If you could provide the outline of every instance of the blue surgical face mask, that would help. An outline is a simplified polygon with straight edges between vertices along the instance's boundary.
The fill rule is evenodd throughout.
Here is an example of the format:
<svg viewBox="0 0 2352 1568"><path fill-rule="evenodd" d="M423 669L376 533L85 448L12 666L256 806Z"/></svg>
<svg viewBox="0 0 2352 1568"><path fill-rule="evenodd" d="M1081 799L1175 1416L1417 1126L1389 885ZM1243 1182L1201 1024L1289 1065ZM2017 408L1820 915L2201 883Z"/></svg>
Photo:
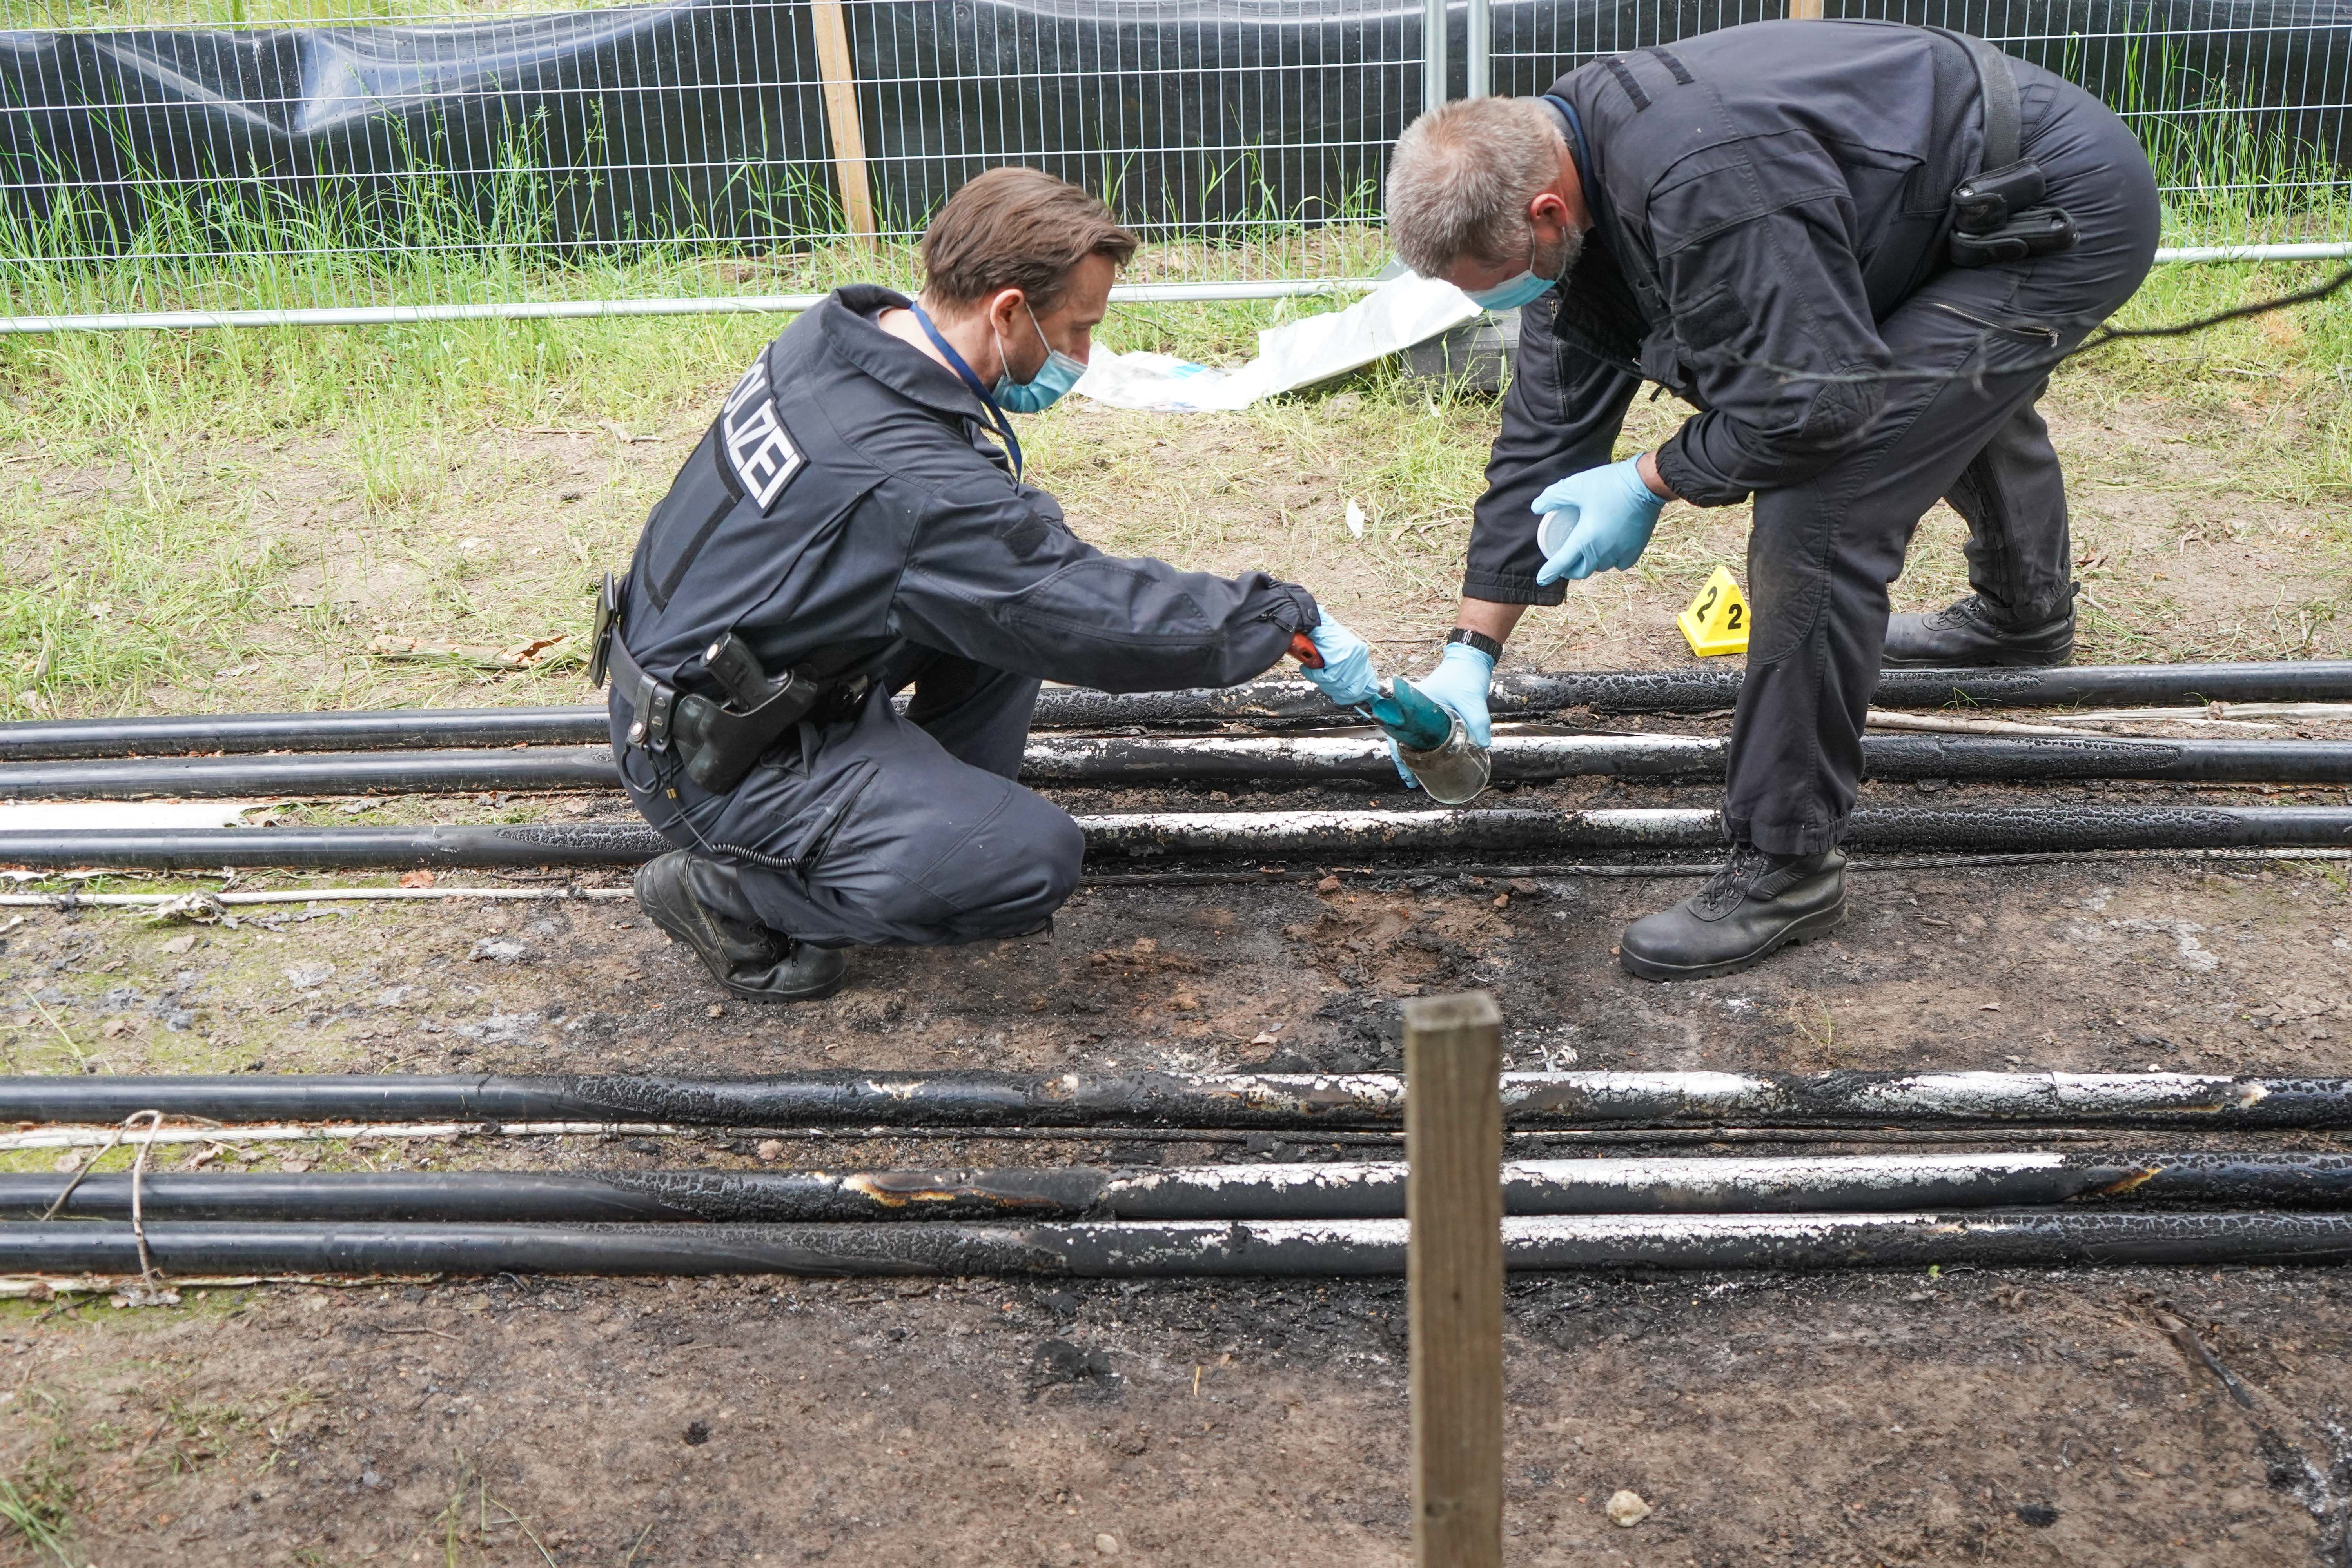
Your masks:
<svg viewBox="0 0 2352 1568"><path fill-rule="evenodd" d="M1555 287L1554 280L1543 279L1529 271L1523 272L1488 289L1465 291L1472 302L1486 312L1496 313L1524 308Z"/></svg>
<svg viewBox="0 0 2352 1568"><path fill-rule="evenodd" d="M1485 290L1465 291L1475 305L1491 313L1520 309L1531 303L1558 285L1559 276L1549 279L1539 276L1533 268L1537 242L1531 226L1528 267L1513 278ZM1581 248L1581 235L1571 236L1558 273L1564 276Z"/></svg>
<svg viewBox="0 0 2352 1568"><path fill-rule="evenodd" d="M1007 374L1001 374L992 390L996 402L1010 411L1032 414L1043 411L1066 394L1084 376L1086 363L1053 347L1045 341L1031 310L1032 327L1049 353L1045 364L1026 382L1013 382ZM999 339L1000 357L1003 357L1003 346Z"/></svg>

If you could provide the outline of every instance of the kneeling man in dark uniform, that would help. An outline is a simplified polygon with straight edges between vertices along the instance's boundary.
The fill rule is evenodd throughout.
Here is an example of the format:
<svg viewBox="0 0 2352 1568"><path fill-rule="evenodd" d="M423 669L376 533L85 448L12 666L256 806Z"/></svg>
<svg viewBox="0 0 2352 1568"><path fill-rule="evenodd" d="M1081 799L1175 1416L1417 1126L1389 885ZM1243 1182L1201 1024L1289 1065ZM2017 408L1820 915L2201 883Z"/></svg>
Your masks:
<svg viewBox="0 0 2352 1568"><path fill-rule="evenodd" d="M1149 559L1113 559L1075 537L1052 497L1023 482L1021 447L1007 413L1041 411L1078 379L1117 272L1139 243L1087 192L1030 169L983 174L949 201L922 240L927 287L917 301L878 286L844 287L801 317L748 367L646 528L625 580L607 584L599 656L612 672L611 721L622 781L647 821L678 847L639 870L640 905L736 995L768 1001L821 998L842 986L848 947L1001 939L1040 930L1077 883L1084 844L1066 813L1014 782L1042 679L1128 692L1235 684L1268 670L1303 632L1324 658L1309 677L1344 704L1373 695L1370 652L1298 587L1254 572L1230 580Z"/></svg>

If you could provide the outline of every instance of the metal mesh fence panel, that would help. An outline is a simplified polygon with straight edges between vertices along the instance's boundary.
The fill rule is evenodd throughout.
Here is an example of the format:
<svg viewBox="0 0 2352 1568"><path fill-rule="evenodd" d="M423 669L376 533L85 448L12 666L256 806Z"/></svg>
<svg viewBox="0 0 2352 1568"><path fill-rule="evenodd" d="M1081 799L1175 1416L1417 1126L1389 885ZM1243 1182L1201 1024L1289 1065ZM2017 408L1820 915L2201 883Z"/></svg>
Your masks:
<svg viewBox="0 0 2352 1568"><path fill-rule="evenodd" d="M2131 122L2148 149L2168 206L2170 245L2212 245L2352 238L2352 211L2347 211L2347 99L2352 97L2352 5L2302 0L1816 0L1821 16L1900 21L1974 34L2088 88ZM1494 6L1494 79L1497 93L1539 92L1563 72L1599 55L1673 41L1694 33L1786 14L1779 0L1687 0L1680 5L1570 8L1500 2Z"/></svg>
<svg viewBox="0 0 2352 1568"><path fill-rule="evenodd" d="M1009 161L1036 164L1099 190L1149 242L1131 279L1164 290L1223 291L1366 276L1384 261L1378 195L1388 147L1425 100L1423 6L1371 0L695 0L593 9L369 5L348 0L0 0L0 315L424 307L468 310L773 307L851 276L910 277L909 242L939 203L977 171ZM2170 198L2175 242L2346 238L2345 115L2352 83L2352 5L2268 0L1822 0L1828 14L1887 17L1972 30L2094 88L2140 128ZM1534 92L1586 58L1783 14L1782 0L1498 0L1446 11L1447 91Z"/></svg>

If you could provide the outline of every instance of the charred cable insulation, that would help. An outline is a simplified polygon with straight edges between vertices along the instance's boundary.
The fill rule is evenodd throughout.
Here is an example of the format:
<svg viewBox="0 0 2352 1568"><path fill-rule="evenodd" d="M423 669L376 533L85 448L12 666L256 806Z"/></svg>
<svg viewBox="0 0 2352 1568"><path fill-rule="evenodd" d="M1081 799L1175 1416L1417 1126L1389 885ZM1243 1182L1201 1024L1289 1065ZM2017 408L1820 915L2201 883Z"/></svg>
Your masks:
<svg viewBox="0 0 2352 1568"><path fill-rule="evenodd" d="M156 1268L166 1275L390 1274L726 1275L1163 1278L1398 1276L1406 1268L1407 1222L1400 1219L1135 1222L555 1226L474 1224L200 1222L148 1220L142 1228ZM2321 1212L2042 1210L1937 1213L1511 1216L1503 1221L1505 1265L1517 1271L1646 1268L1709 1270L2339 1263L2352 1258L2352 1215ZM119 1222L0 1223L0 1271L20 1274L136 1275L142 1262L131 1226Z"/></svg>
<svg viewBox="0 0 2352 1568"><path fill-rule="evenodd" d="M609 741L608 710L600 703L583 706L332 711L267 715L230 714L37 721L0 725L0 761L192 753L583 744ZM2044 707L2164 705L2189 702L2352 700L2352 661L2309 660L2187 665L1885 670L1871 701L1880 707ZM1033 724L1039 729L1110 729L1244 722L1330 723L1335 710L1313 688L1301 681L1265 681L1223 689L1124 695L1055 687L1041 693ZM1616 712L1704 712L1734 705L1744 669L1512 673L1497 677L1489 707L1497 719L1527 717L1580 706Z"/></svg>
<svg viewBox="0 0 2352 1568"><path fill-rule="evenodd" d="M143 1215L160 1220L450 1223L791 1223L950 1220L1212 1220L1402 1218L1407 1169L1402 1163L1219 1165L1118 1171L1075 1166L967 1170L536 1173L147 1173L140 1182ZM2094 1204L2352 1209L2352 1155L2320 1153L2008 1152L1929 1155L1616 1158L1510 1161L1502 1167L1504 1212L1518 1215L1716 1213L1845 1213ZM132 1177L116 1173L85 1176L57 1212L66 1219L128 1218ZM51 1174L0 1174L0 1220L41 1219L57 1205L62 1179Z"/></svg>
<svg viewBox="0 0 2352 1568"><path fill-rule="evenodd" d="M394 750L257 756L243 755L163 757L22 763L0 766L0 800L58 799L229 798L276 795L443 794L620 789L610 742L593 746L419 751Z"/></svg>
<svg viewBox="0 0 2352 1568"><path fill-rule="evenodd" d="M494 901L627 901L635 897L629 887L585 887L576 884L550 888L469 887L401 888L331 886L257 892L0 892L0 908L51 909L69 912L96 909L176 908L192 919L244 908L341 902L424 903L477 899ZM1106 889L1273 885L1318 881L1327 876L1369 879L1373 887L1404 879L1692 879L1711 877L1720 869L1719 860L1702 864L1643 863L1597 864L1417 863L1409 867L1339 867L1301 871L1269 868L1238 871L1181 872L1086 876L1081 887ZM2258 865L2269 861L2315 862L2352 858L2352 848L2112 851L1922 857L1879 860L1849 859L1849 873L1877 873L2079 864L2162 862Z"/></svg>
<svg viewBox="0 0 2352 1568"><path fill-rule="evenodd" d="M2190 702L2276 700L2340 700L2352 699L2352 660L2188 665L2089 666L2044 668L1882 669L1871 703L1886 708L2161 706ZM1744 667L1645 671L1511 672L1496 678L1489 710L1498 719L1528 718L1578 706L1610 712L1706 712L1733 707L1744 680ZM1039 728L1117 728L1125 725L1256 719L1328 721L1329 705L1304 683L1280 682L1205 691L1117 697L1075 689L1049 691L1041 698ZM1166 716L1129 719L1116 703Z"/></svg>
<svg viewBox="0 0 2352 1568"><path fill-rule="evenodd" d="M1059 1127L889 1128L688 1127L605 1122L357 1123L169 1125L139 1137L140 1144L215 1144L225 1148L258 1142L457 1141L487 1137L548 1139L676 1138L694 1141L773 1139L813 1144L943 1142L967 1145L1003 1142L1134 1147L1155 1144L1252 1144L1271 1152L1293 1146L1392 1150L1404 1140L1402 1131L1284 1130L1279 1136L1242 1130ZM1750 1146L1834 1149L2096 1144L2113 1148L2138 1141L2179 1135L2179 1130L1999 1125L1937 1129L1869 1128L1511 1128L1504 1136L1524 1149ZM119 1145L119 1128L59 1122L44 1128L0 1131L0 1150L107 1148ZM2300 1142L2308 1134L2298 1129L2235 1129L2227 1135Z"/></svg>
<svg viewBox="0 0 2352 1568"><path fill-rule="evenodd" d="M1630 854L1719 850L1725 840L1718 813L1698 808L1611 808L1573 811L1500 808L1108 814L1077 817L1090 860L1179 856L1275 858L1613 852ZM625 823L313 828L32 829L0 832L0 865L37 868L110 867L186 871L227 866L332 869L635 865L667 851L672 846L650 828ZM2352 806L2035 806L2001 805L1963 809L1863 808L1852 815L1845 847L1862 852L2149 850L2234 847L2339 847L2352 846Z"/></svg>
<svg viewBox="0 0 2352 1568"><path fill-rule="evenodd" d="M2011 737L1873 734L1863 739L1864 777L1885 781L1936 779L2041 781L2099 778L2205 783L2352 784L2352 742L2323 740L2182 741L2099 736ZM1387 742L1367 736L1041 737L1031 742L1021 776L1028 782L1054 784L1141 784L1160 781L1263 780L1306 784L1340 780L1387 784L1397 777ZM1729 742L1717 737L1666 734L1584 735L1502 733L1489 748L1493 778L1507 781L1545 781L1578 776L1720 779L1726 771ZM0 795L24 784L13 771L0 776Z"/></svg>
<svg viewBox="0 0 2352 1568"><path fill-rule="evenodd" d="M1405 878L1558 879L1651 879L1710 877L1721 868L1720 859L1706 863L1573 863L1418 862L1410 867L1335 867L1304 871L1272 868L1244 870L1090 875L1082 879L1082 886L1095 889L1250 885L1318 880L1327 874L1392 882ZM1889 859L1849 858L1848 873L1887 873L2074 864L2112 864L2147 861L2259 864L2267 861L2323 861L2352 858L2352 848L2230 848L2137 851L2111 850L1910 857ZM0 895L0 905L56 906L83 896L75 894ZM144 902L171 895L132 895Z"/></svg>
<svg viewBox="0 0 2352 1568"><path fill-rule="evenodd" d="M592 790L619 791L610 746L456 751L394 751L252 756L155 757L17 763L0 768L0 800L195 798ZM2098 736L1990 737L1902 734L1864 738L1864 776L1880 780L1953 779L2039 781L2103 778L2198 783L2352 784L2352 740L2174 740ZM1250 780L1300 784L1339 782L1389 783L1397 777L1387 742L1370 735L1035 737L1028 744L1022 777L1030 783L1072 784ZM1496 736L1489 753L1494 779L1524 782L1594 775L1631 778L1721 778L1729 743L1717 737L1668 734L1571 735L1504 733Z"/></svg>
<svg viewBox="0 0 2352 1568"><path fill-rule="evenodd" d="M0 1077L0 1122L104 1124L145 1110L215 1121L618 1122L709 1127L984 1128L989 1126L1279 1130L1394 1128L1402 1124L1404 1081L1395 1073L869 1073L834 1069L733 1079L660 1076L120 1075ZM2181 1073L1953 1072L1791 1074L1601 1070L1504 1073L1500 1087L1507 1121L1517 1128L1661 1125L1927 1127L2014 1123L2223 1129L2352 1127L2352 1078L2238 1077Z"/></svg>

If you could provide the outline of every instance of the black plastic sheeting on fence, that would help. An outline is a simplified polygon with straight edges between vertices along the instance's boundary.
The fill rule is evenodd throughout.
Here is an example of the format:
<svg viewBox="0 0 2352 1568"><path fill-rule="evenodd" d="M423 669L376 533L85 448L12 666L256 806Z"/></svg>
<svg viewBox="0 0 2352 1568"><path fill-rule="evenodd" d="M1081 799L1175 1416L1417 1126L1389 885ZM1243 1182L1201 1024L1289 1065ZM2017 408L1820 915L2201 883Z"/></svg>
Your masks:
<svg viewBox="0 0 2352 1568"><path fill-rule="evenodd" d="M836 198L810 6L758 0L692 1L417 26L14 32L0 60L0 148L12 166L6 198L21 218L54 217L70 192L94 248L127 244L157 192L174 188L201 215L210 201L298 203L394 241L467 214L487 231L572 245L615 245L666 236L777 241L831 226ZM886 0L845 8L875 205L901 222L919 218L981 169L1009 161L1034 163L1106 192L1129 221L1202 228L1268 218L1319 222L1375 201L1388 148L1423 100L1420 5L1307 0L1276 7L1203 1ZM2343 84L2352 32L2339 8L2285 0L2032 0L2020 6L1904 0L1871 14L1990 33L2123 106L2230 106L2261 142L2275 134L2332 160L2344 151ZM1698 0L1497 0L1491 11L1497 91L1532 93L1590 53L1685 37L1721 24L1723 9ZM1449 26L1456 95L1464 89L1466 7L1454 7Z"/></svg>
<svg viewBox="0 0 2352 1568"><path fill-rule="evenodd" d="M548 1121L721 1127L972 1128L1012 1126L1286 1130L1401 1127L1406 1088L1396 1073L1204 1075L1147 1071L1119 1074L882 1073L828 1070L747 1079L698 1079L666 1076L112 1075L0 1078L0 1122L110 1124L144 1110L226 1123L448 1121L491 1125ZM1750 1127L2081 1125L2218 1130L2352 1127L2352 1079L2316 1077L2236 1077L2179 1073L1837 1072L1822 1074L1569 1071L1503 1074L1504 1114L1514 1128L1740 1125Z"/></svg>
<svg viewBox="0 0 2352 1568"><path fill-rule="evenodd" d="M0 764L0 800L189 798L619 789L610 747L537 747L502 750L321 753L261 757L163 757ZM1972 737L1871 735L1864 740L1864 774L1880 780L1974 779L2025 781L2105 778L2216 783L2352 784L2352 742L2302 740L2173 741L2105 737ZM1087 784L1224 780L1388 783L1396 777L1389 746L1372 731L1358 737L1202 736L1033 737L1021 776L1030 783ZM1728 743L1714 737L1671 735L1497 735L1490 754L1495 779L1539 782L1590 773L1631 778L1721 777Z"/></svg>
<svg viewBox="0 0 2352 1568"><path fill-rule="evenodd" d="M1077 817L1090 860L1184 856L1219 859L1411 858L1442 854L1644 853L1720 850L1723 841L1719 815L1697 809L1601 809L1576 812L1499 808L1469 810L1233 812L1111 815ZM193 870L230 866L331 869L636 865L673 847L648 826L582 824L335 828L36 829L0 832L0 866L65 868L103 867ZM2352 806L2237 807L2187 805L2147 808L1994 806L1975 810L1869 808L1853 812L1845 847L1871 852L2187 850L2234 847L2352 847Z"/></svg>
<svg viewBox="0 0 2352 1568"><path fill-rule="evenodd" d="M969 1171L738 1172L695 1169L593 1173L476 1173L145 1174L140 1181L140 1208L146 1220L491 1223L790 1223L1034 1219L1173 1220L1397 1218L1405 1215L1405 1165L1384 1163L1178 1167L1121 1172L1073 1166ZM2112 1203L2140 1206L2352 1208L2352 1156L2323 1153L2204 1152L2126 1154L2000 1152L1947 1155L1598 1159L1507 1162L1501 1173L1505 1213L1517 1215L1670 1213L1841 1213ZM68 1220L130 1217L133 1177L110 1173L83 1177L56 1212ZM49 1174L0 1174L0 1219L38 1219L49 1216L68 1179Z"/></svg>
<svg viewBox="0 0 2352 1568"><path fill-rule="evenodd" d="M1403 1219L1040 1223L1035 1225L867 1224L530 1226L478 1224L149 1222L144 1238L157 1270L168 1275L342 1274L799 1275L803 1276L1340 1277L1403 1274L1408 1225ZM2340 1262L2352 1258L2352 1215L2320 1213L2021 1210L1940 1214L1512 1216L1504 1221L1505 1266L1516 1271L1615 1268L1749 1269ZM120 1222L0 1223L0 1271L20 1274L138 1275L142 1264L131 1226Z"/></svg>
<svg viewBox="0 0 2352 1568"><path fill-rule="evenodd" d="M0 763L124 756L604 743L610 738L607 710L599 706L331 711L286 714L212 714L20 721L0 725ZM1874 704L1891 708L2149 706L2209 701L2352 700L2352 661L2284 661L2263 663L1882 671ZM1272 681L1223 689L1124 695L1053 687L1042 692L1032 725L1045 731L1227 724L1333 723L1344 717L1304 681ZM1526 719L1580 706L1608 712L1706 712L1735 704L1745 669L1733 666L1666 670L1511 673L1497 677L1490 706L1497 719Z"/></svg>

